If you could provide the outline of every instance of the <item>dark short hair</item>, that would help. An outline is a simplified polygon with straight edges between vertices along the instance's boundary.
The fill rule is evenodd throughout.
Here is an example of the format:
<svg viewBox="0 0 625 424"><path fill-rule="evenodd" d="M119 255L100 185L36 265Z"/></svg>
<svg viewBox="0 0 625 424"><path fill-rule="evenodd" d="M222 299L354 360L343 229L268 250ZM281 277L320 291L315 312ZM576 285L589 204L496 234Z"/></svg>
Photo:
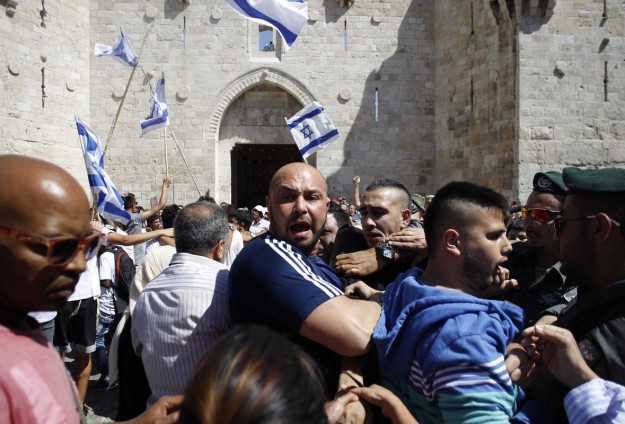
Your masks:
<svg viewBox="0 0 625 424"><path fill-rule="evenodd" d="M492 189L467 182L452 182L441 188L434 197L428 209L424 221L424 229L430 257L433 257L440 242L443 232L450 228L455 228L459 231L470 227L475 216L476 208L485 209L501 213L502 220L507 221L508 203L503 196Z"/></svg>
<svg viewBox="0 0 625 424"><path fill-rule="evenodd" d="M250 211L246 209L239 209L236 213L236 218L239 223L242 224L245 230L249 230L253 220L252 215Z"/></svg>
<svg viewBox="0 0 625 424"><path fill-rule="evenodd" d="M299 347L268 327L257 325L248 325L235 328L216 342L199 362L186 388L178 422L182 424L202 424L215 423L232 424L243 423L266 424L324 424L328 422L324 409L325 395L320 371L308 355Z"/></svg>
<svg viewBox="0 0 625 424"><path fill-rule="evenodd" d="M174 226L174 235L177 252L183 253L187 253L204 256L211 252L213 248L217 245L219 241L224 239L228 231L228 224L225 211L220 207L213 203L203 201L192 203L184 207L176 216Z"/></svg>
<svg viewBox="0 0 625 424"><path fill-rule="evenodd" d="M136 202L136 199L135 194L131 193L125 193L127 194L123 197L124 205L124 209L126 210L132 208Z"/></svg>
<svg viewBox="0 0 625 424"><path fill-rule="evenodd" d="M178 213L182 208L182 206L177 204L166 205L163 209L161 217L162 221L163 228L167 229L169 228L173 228L175 219Z"/></svg>
<svg viewBox="0 0 625 424"><path fill-rule="evenodd" d="M215 199L207 194L208 195L202 195L198 198L197 202L201 202L203 201L213 203L217 203Z"/></svg>
<svg viewBox="0 0 625 424"><path fill-rule="evenodd" d="M226 212L228 216L228 218L235 215L237 211L237 209L234 205L226 203L224 205L223 201L221 205L220 205Z"/></svg>
<svg viewBox="0 0 625 424"><path fill-rule="evenodd" d="M157 213L149 217L146 221L149 224L151 224L156 221L160 219L161 218Z"/></svg>
<svg viewBox="0 0 625 424"><path fill-rule="evenodd" d="M341 209L340 206L334 203L331 203L328 211L328 215L332 214L337 222L338 229L351 225L351 219L348 213Z"/></svg>
<svg viewBox="0 0 625 424"><path fill-rule="evenodd" d="M403 203L402 206L405 209L409 209L411 201L410 198L410 194L406 187L398 181L392 179L388 179L379 179L374 181L366 188L365 192L369 192L374 191L380 189L394 189L398 191L402 192Z"/></svg>

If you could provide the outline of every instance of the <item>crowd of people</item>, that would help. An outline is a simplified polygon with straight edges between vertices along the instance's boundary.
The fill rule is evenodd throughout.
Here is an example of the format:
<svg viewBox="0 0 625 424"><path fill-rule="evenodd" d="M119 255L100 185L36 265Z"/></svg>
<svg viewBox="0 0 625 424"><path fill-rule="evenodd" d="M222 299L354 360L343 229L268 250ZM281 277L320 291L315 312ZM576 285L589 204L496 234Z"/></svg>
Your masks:
<svg viewBox="0 0 625 424"><path fill-rule="evenodd" d="M499 192L467 182L450 182L431 195L411 193L401 182L387 178L372 181L361 194L359 177L354 177L352 199L329 195L325 179L313 166L293 162L277 170L269 185L265 204L250 209L218 202L207 194L189 205L168 204L169 177L164 178L158 203L143 211L132 192L124 195L124 207L132 218L125 224L96 218L80 185L64 170L48 162L22 156L0 155L0 251L0 368L0 423L81 422L87 390L118 390L118 420L136 423L492 423L625 423L625 226L625 170L616 168L540 172L534 175L532 192L522 206L510 205ZM61 358L74 350L70 377ZM91 383L92 361L102 377Z"/></svg>

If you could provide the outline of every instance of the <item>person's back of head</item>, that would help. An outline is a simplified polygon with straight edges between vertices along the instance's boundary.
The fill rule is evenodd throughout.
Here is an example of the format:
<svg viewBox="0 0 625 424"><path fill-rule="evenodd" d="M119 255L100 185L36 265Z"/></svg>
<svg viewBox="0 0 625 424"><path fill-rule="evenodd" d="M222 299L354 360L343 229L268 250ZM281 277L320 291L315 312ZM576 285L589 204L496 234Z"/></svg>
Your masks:
<svg viewBox="0 0 625 424"><path fill-rule="evenodd" d="M239 209L238 211L237 209L236 217L239 224L241 224L246 231L249 231L251 225L253 220L251 212L246 209Z"/></svg>
<svg viewBox="0 0 625 424"><path fill-rule="evenodd" d="M222 244L228 230L228 225L226 212L217 204L209 202L202 201L192 203L186 206L177 214L174 224L174 236L177 252L182 253L188 253L200 256L214 257L213 253L218 244Z"/></svg>
<svg viewBox="0 0 625 424"><path fill-rule="evenodd" d="M226 212L228 216L229 217L236 214L237 210L236 206L235 206L231 204L221 202L223 203L220 205Z"/></svg>
<svg viewBox="0 0 625 424"><path fill-rule="evenodd" d="M199 363L187 387L180 413L180 424L292 424L318 424L327 423L324 407L325 398L321 373L311 359L297 346L267 327L256 325L238 327L223 337L210 349Z"/></svg>
<svg viewBox="0 0 625 424"><path fill-rule="evenodd" d="M124 205L124 209L127 210L132 210L134 207L136 203L136 199L135 194L131 193L126 193L123 197Z"/></svg>
<svg viewBox="0 0 625 424"><path fill-rule="evenodd" d="M474 217L485 210L496 214L500 214L503 221L505 221L508 208L507 200L500 194L489 188L466 182L451 182L440 189L436 194L427 210L427 214L424 220L424 228L430 259L435 258L437 251L440 246L443 233L450 228L462 231L470 229L474 222Z"/></svg>
<svg viewBox="0 0 625 424"><path fill-rule="evenodd" d="M161 217L162 223L164 229L173 228L174 226L175 219L177 215L182 208L182 205L172 204L166 206L163 208Z"/></svg>

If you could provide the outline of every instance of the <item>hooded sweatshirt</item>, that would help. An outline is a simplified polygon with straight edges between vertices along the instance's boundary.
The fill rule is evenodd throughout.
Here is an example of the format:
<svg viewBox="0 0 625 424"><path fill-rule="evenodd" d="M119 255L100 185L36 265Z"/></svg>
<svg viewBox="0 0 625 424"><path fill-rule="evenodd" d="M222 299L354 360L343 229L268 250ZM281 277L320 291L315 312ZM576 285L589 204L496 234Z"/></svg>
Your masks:
<svg viewBox="0 0 625 424"><path fill-rule="evenodd" d="M428 286L420 281L422 270L414 268L400 276L387 289L384 295L382 315L375 328L373 338L377 349L383 384L397 395L420 422L435 423L490 423L509 422L515 410L519 389L510 379L505 367L506 347L523 327L523 311L516 306L506 302L482 299L450 289Z"/></svg>

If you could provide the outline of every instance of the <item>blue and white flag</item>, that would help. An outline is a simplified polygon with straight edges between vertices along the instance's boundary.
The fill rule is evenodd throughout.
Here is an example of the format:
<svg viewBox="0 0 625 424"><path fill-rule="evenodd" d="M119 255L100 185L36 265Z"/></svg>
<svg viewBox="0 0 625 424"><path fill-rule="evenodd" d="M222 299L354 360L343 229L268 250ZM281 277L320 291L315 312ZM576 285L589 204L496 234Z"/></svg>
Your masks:
<svg viewBox="0 0 625 424"><path fill-rule="evenodd" d="M126 36L122 27L120 27L120 35L113 47L97 43L95 45L94 52L97 57L104 56L112 56L120 62L129 66L134 67L138 61L138 57L133 50L130 41Z"/></svg>
<svg viewBox="0 0 625 424"><path fill-rule="evenodd" d="M129 221L131 217L130 213L123 208L123 201L118 191L110 178L104 169L103 150L97 135L76 117L76 124L83 151L90 186L94 194L97 198L97 210L104 218L125 224Z"/></svg>
<svg viewBox="0 0 625 424"><path fill-rule="evenodd" d="M285 42L287 51L295 41L301 30L308 21L308 9L307 2L303 0L225 0L230 6L243 16L258 23L271 26L279 32Z"/></svg>
<svg viewBox="0 0 625 424"><path fill-rule="evenodd" d="M327 147L331 143L339 138L339 132L329 118L321 104L317 102L313 102L306 106L292 117L287 120L287 124L304 160L312 154Z"/></svg>
<svg viewBox="0 0 625 424"><path fill-rule="evenodd" d="M150 131L170 124L168 111L168 107L166 103L165 90L165 80L164 73L157 83L156 87L151 99L151 109L149 118L140 122L143 136Z"/></svg>

